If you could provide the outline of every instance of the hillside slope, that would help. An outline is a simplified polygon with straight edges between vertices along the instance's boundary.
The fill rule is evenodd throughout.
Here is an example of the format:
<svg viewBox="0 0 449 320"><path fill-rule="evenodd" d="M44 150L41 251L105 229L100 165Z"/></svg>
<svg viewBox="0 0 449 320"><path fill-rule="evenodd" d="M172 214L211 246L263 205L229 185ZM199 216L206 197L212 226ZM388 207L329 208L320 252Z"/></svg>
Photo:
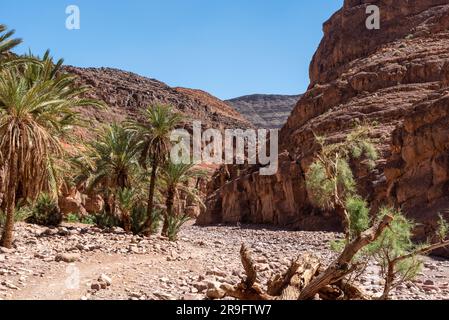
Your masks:
<svg viewBox="0 0 449 320"><path fill-rule="evenodd" d="M252 125L231 107L217 98L203 91L183 88L173 88L160 81L143 77L133 73L110 68L81 68L68 66L63 69L79 77L79 83L91 87L90 97L105 101L108 107L103 110L88 108L81 110L86 117L100 123L120 122L127 118L140 119L142 110L150 105L155 103L170 104L179 112L185 115L187 124L193 120L200 120L205 128L246 128Z"/></svg>

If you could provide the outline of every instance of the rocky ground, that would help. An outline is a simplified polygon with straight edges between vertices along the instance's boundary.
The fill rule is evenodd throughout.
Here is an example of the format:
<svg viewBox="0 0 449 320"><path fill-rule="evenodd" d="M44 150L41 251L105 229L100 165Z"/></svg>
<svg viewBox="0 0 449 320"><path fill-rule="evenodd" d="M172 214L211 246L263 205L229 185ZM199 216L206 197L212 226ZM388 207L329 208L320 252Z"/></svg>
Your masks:
<svg viewBox="0 0 449 320"><path fill-rule="evenodd" d="M125 234L119 229L103 231L95 227L73 224L54 229L20 223L16 227L16 242L13 250L0 249L0 299L73 299L77 300L116 299L144 300L149 299L204 299L208 295L212 297L218 294L216 288L222 282L237 283L242 273L239 254L240 244L244 242L254 249L254 256L260 271L261 283L265 283L273 270L286 269L292 258L307 251L311 251L327 262L332 258L332 253L328 250L330 241L339 235L321 232L291 232L271 229L248 227L198 227L190 224L184 228L178 242L171 243L159 237L145 238ZM426 258L425 267L417 280L399 287L394 293L395 299L449 299L449 261ZM381 283L375 266L370 266L367 274L362 280L362 285L367 292L378 295L381 291Z"/></svg>

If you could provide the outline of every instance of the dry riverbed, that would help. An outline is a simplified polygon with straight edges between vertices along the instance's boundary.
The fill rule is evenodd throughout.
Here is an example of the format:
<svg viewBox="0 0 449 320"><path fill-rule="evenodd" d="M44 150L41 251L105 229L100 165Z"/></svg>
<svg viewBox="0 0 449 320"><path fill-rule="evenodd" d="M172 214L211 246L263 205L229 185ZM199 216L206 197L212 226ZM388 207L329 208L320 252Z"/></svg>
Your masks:
<svg viewBox="0 0 449 320"><path fill-rule="evenodd" d="M183 229L178 242L173 243L159 237L146 238L124 234L120 228L106 231L90 226L69 224L53 229L21 223L16 225L16 241L14 250L0 249L0 298L5 300L16 299L72 300L119 299L145 300L150 299L205 299L207 295L214 296L220 283L227 282L235 285L242 275L239 253L241 242L247 243L253 250L262 283L266 283L273 271L285 270L293 258L309 250L328 263L334 255L329 249L329 242L339 235L325 232L294 232L258 227L233 227L229 226L199 227L190 224ZM404 284L392 293L395 299L449 299L449 261L425 258L425 267L416 281ZM381 294L382 284L375 266L370 266L360 284L369 294Z"/></svg>

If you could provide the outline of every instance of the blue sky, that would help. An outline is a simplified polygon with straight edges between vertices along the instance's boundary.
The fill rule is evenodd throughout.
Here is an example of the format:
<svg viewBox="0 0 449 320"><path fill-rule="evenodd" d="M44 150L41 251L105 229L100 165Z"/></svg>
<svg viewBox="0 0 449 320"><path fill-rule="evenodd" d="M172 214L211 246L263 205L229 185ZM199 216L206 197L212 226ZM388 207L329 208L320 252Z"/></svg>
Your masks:
<svg viewBox="0 0 449 320"><path fill-rule="evenodd" d="M344 0L127 0L17 0L1 3L0 22L16 30L18 36L24 39L24 44L15 51L20 52L31 50L35 53L43 53L48 47L56 58L64 58L67 64L85 67L111 67L123 69L160 80L170 85L202 89L224 99L255 93L297 94L306 90L309 81L308 69L311 58L322 38L322 23L341 7ZM65 27L66 15L65 10L68 5L77 5L81 12L81 29L69 31Z"/></svg>

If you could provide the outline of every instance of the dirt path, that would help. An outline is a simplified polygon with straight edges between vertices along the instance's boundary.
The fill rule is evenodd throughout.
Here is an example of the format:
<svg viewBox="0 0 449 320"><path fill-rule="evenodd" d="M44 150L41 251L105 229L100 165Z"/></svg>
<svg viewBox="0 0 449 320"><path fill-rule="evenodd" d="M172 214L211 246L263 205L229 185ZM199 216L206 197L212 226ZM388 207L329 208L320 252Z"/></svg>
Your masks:
<svg viewBox="0 0 449 320"><path fill-rule="evenodd" d="M19 223L16 228L16 242L14 251L0 253L0 299L45 300L112 299L118 300L175 299L205 299L207 289L223 282L236 283L242 275L238 248L244 242L253 248L262 284L266 282L274 270L285 270L291 259L305 252L313 252L325 262L330 260L334 254L329 251L329 242L339 235L322 232L293 232L260 228L214 227L202 228L191 225L184 228L178 242L174 244L157 237L148 238L126 235L119 229L106 232L93 227L68 225L54 230ZM415 282L403 285L394 292L394 297L402 299L449 299L449 261L426 259L425 268ZM371 266L360 282L367 292L376 295L380 294L383 285L375 266ZM97 288L97 279L103 274L113 282L109 287ZM56 261L60 255L77 261L71 262Z"/></svg>

